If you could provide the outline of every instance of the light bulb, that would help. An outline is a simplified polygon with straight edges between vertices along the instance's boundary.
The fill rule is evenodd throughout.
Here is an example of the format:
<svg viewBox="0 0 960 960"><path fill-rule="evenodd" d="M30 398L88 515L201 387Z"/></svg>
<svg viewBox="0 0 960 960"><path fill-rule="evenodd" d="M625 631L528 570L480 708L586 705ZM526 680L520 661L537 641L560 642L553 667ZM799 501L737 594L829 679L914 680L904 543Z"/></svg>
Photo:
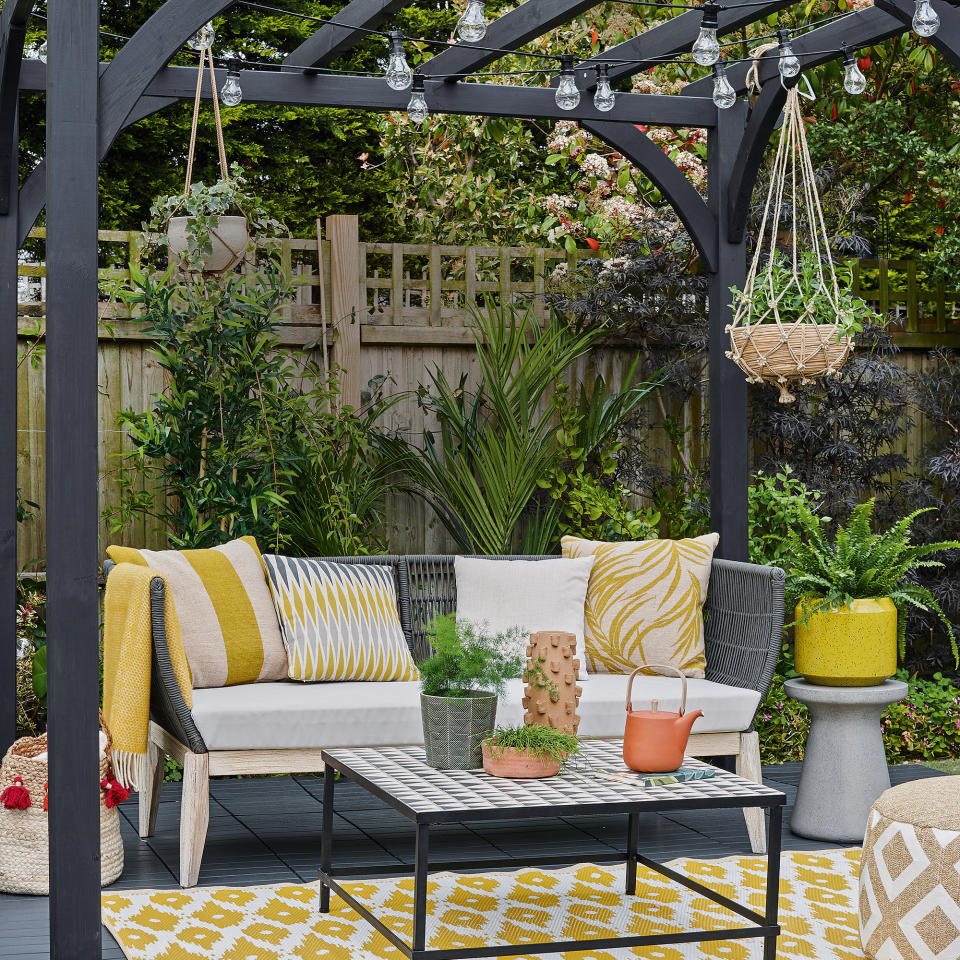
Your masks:
<svg viewBox="0 0 960 960"><path fill-rule="evenodd" d="M780 42L780 56L778 65L781 76L785 78L795 77L800 73L801 67L800 61L795 55L793 51L788 31L779 31L778 35Z"/></svg>
<svg viewBox="0 0 960 960"><path fill-rule="evenodd" d="M718 10L714 4L706 2L703 6L703 15L699 34L692 48L692 55L695 62L702 66L711 66L719 60L720 54L720 47L717 39L718 17Z"/></svg>
<svg viewBox="0 0 960 960"><path fill-rule="evenodd" d="M929 0L916 0L915 12L912 21L913 30L918 36L925 37L933 36L939 29L941 21Z"/></svg>
<svg viewBox="0 0 960 960"><path fill-rule="evenodd" d="M409 88L413 81L413 73L406 59L402 36L399 31L393 30L390 35L389 57L386 72L386 79L389 87L394 90L401 91Z"/></svg>
<svg viewBox="0 0 960 960"><path fill-rule="evenodd" d="M188 42L190 47L197 51L206 51L212 47L216 39L216 34L212 22L207 22Z"/></svg>
<svg viewBox="0 0 960 960"><path fill-rule="evenodd" d="M599 64L596 69L597 73L597 82L593 102L596 109L602 112L607 112L613 108L616 99L615 94L611 87L609 77L609 68L607 64Z"/></svg>
<svg viewBox="0 0 960 960"><path fill-rule="evenodd" d="M423 78L419 75L412 76L412 90L410 99L407 108L407 113L410 120L417 124L422 124L426 119L429 113L428 107L425 96L425 90Z"/></svg>
<svg viewBox="0 0 960 960"><path fill-rule="evenodd" d="M223 103L229 107L236 107L243 101L243 93L240 82L240 64L239 60L231 59L228 65L227 77L220 94Z"/></svg>
<svg viewBox="0 0 960 960"><path fill-rule="evenodd" d="M459 39L465 42L478 42L486 36L487 26L485 11L485 5L483 0L468 0L467 7L457 23L457 32Z"/></svg>
<svg viewBox="0 0 960 960"><path fill-rule="evenodd" d="M846 92L852 95L858 95L862 94L866 87L867 82L866 78L859 68L857 61L853 54L849 52L845 52L844 61L844 88Z"/></svg>
<svg viewBox="0 0 960 960"><path fill-rule="evenodd" d="M574 110L580 102L580 93L575 81L573 66L573 56L564 54L561 58L561 70L559 82L555 95L555 101L562 110Z"/></svg>
<svg viewBox="0 0 960 960"><path fill-rule="evenodd" d="M714 75L713 100L718 109L727 109L733 106L738 98L735 90L730 83L726 75L724 67L719 62L713 66Z"/></svg>

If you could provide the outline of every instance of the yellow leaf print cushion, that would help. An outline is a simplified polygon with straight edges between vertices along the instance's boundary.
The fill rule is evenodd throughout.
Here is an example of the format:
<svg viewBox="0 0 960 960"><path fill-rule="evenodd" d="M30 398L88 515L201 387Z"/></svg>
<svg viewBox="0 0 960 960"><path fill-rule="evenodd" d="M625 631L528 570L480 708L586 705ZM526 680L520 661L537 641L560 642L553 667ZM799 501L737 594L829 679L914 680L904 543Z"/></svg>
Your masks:
<svg viewBox="0 0 960 960"><path fill-rule="evenodd" d="M590 672L624 674L644 663L672 665L689 677L702 678L705 674L705 656L703 614L713 554L720 538L715 533L691 539L609 543L564 536L562 543L563 557L595 557L588 587L585 610L585 643Z"/></svg>
<svg viewBox="0 0 960 960"><path fill-rule="evenodd" d="M363 680L375 681L418 680L419 675L400 623L393 568L386 565L337 563L319 560L266 555L264 559L289 663L289 678L300 681Z"/></svg>

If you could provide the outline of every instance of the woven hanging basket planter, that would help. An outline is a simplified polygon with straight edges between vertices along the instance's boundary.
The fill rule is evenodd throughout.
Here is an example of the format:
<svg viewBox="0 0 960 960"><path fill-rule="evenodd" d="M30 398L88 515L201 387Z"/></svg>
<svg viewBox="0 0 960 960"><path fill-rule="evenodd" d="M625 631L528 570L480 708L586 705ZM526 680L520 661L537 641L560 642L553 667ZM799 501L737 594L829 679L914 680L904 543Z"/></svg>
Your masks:
<svg viewBox="0 0 960 960"><path fill-rule="evenodd" d="M827 240L827 233L807 144L798 91L795 86L788 91L782 128L756 247L743 293L736 293L734 322L726 328L730 338L729 358L746 374L749 383L766 382L779 387L781 404L795 401L791 384L807 384L818 378L837 375L853 350L853 340L843 333L841 296ZM784 255L777 247L782 235L782 212L792 212L792 227L788 235L789 254ZM809 224L811 251L799 253L796 224L801 221ZM789 184L794 194L784 198ZM797 301L803 302L803 309L797 313Z"/></svg>
<svg viewBox="0 0 960 960"><path fill-rule="evenodd" d="M231 271L245 258L250 242L248 217L235 205L238 215L221 215L210 232L210 251L203 254L203 275L217 275ZM205 69L209 69L221 178L226 183L231 182L222 125L213 54L211 47L200 58L185 181L183 205L189 200L192 184L203 82ZM190 216L170 216L166 231L169 254L179 259L184 270L191 271L187 261Z"/></svg>
<svg viewBox="0 0 960 960"><path fill-rule="evenodd" d="M48 813L45 807L48 783L48 767L46 758L37 759L48 750L46 734L39 737L18 739L9 749L0 767L0 795L10 787L18 788L29 795L29 807L9 809L0 803L0 892L14 894L49 895L49 834ZM117 806L107 807L105 794L101 790L100 805L100 850L101 886L108 886L121 876L124 865L124 851L120 828L120 815ZM99 765L100 781L112 781L114 777L110 754L110 733L105 729L109 743Z"/></svg>

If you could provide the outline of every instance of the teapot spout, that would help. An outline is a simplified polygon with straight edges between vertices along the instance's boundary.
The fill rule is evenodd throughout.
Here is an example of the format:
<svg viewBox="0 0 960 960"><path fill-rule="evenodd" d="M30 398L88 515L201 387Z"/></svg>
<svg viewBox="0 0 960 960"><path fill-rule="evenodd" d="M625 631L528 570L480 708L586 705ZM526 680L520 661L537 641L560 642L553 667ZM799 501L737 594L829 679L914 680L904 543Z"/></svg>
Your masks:
<svg viewBox="0 0 960 960"><path fill-rule="evenodd" d="M684 714L676 719L675 723L683 732L685 736L689 736L692 727L695 720L703 715L702 710L695 710Z"/></svg>

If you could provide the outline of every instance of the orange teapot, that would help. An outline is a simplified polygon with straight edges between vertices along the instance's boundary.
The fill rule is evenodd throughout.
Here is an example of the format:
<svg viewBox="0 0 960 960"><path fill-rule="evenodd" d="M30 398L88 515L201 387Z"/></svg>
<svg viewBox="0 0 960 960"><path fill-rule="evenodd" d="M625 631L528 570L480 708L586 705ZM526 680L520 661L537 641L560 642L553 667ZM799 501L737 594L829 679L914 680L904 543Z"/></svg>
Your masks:
<svg viewBox="0 0 960 960"><path fill-rule="evenodd" d="M676 771L682 764L692 725L697 718L703 715L701 710L685 713L687 686L686 677L674 667L661 665L642 665L634 670L629 678L626 699L626 722L623 746L624 763L632 770L645 773L662 773ZM649 669L674 672L681 680L682 690L679 712L663 711L658 709L658 701L652 701L650 710L632 710L632 683L638 672Z"/></svg>

